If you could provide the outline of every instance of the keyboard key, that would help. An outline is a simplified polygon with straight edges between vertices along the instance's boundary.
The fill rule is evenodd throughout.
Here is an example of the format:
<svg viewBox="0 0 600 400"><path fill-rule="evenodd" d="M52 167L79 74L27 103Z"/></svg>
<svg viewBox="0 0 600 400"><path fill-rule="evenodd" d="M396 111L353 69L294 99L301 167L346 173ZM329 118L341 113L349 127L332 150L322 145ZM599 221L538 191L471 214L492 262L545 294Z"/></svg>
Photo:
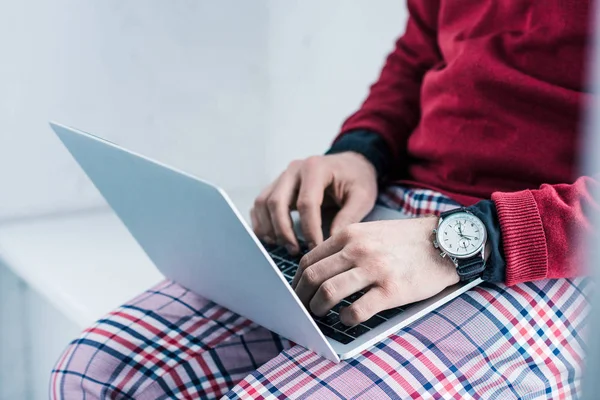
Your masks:
<svg viewBox="0 0 600 400"><path fill-rule="evenodd" d="M270 253L274 250L278 248L279 246L275 244L268 244L264 242L261 241L261 243L266 250Z"/></svg>
<svg viewBox="0 0 600 400"><path fill-rule="evenodd" d="M371 330L367 327L359 324L345 331L346 334L356 338Z"/></svg>
<svg viewBox="0 0 600 400"><path fill-rule="evenodd" d="M282 260L277 258L273 258L273 261L274 259L276 265L280 271L283 271L288 266L286 262Z"/></svg>
<svg viewBox="0 0 600 400"><path fill-rule="evenodd" d="M332 311L339 313L340 309L342 305L342 303L339 303L335 305L331 310Z"/></svg>
<svg viewBox="0 0 600 400"><path fill-rule="evenodd" d="M332 308L332 311L339 313L341 307L346 307L352 304L345 300L343 300L343 301L339 303Z"/></svg>
<svg viewBox="0 0 600 400"><path fill-rule="evenodd" d="M330 311L326 316L318 318L318 321L324 324L329 326L333 326L339 322L339 316L337 313L333 312Z"/></svg>
<svg viewBox="0 0 600 400"><path fill-rule="evenodd" d="M285 261L283 261L280 266L278 263L279 268L285 273L289 273L286 271L290 270L295 267L295 265L289 262Z"/></svg>
<svg viewBox="0 0 600 400"><path fill-rule="evenodd" d="M300 261L303 256L303 254L299 254L295 255L287 255L286 258L291 262L297 265Z"/></svg>
<svg viewBox="0 0 600 400"><path fill-rule="evenodd" d="M297 266L293 266L285 270L285 274L293 277L296 273L298 268Z"/></svg>
<svg viewBox="0 0 600 400"><path fill-rule="evenodd" d="M362 324L370 328L374 328L378 326L387 320L376 315L364 322Z"/></svg>
<svg viewBox="0 0 600 400"><path fill-rule="evenodd" d="M343 344L347 344L353 341L353 338L343 333L339 332L328 326L324 325L321 323L317 322L317 324L319 328L324 335L337 341Z"/></svg>
<svg viewBox="0 0 600 400"><path fill-rule="evenodd" d="M276 257L287 258L289 255L287 251L284 247L279 246L273 250L269 252L270 254L276 256Z"/></svg>
<svg viewBox="0 0 600 400"><path fill-rule="evenodd" d="M352 327L348 326L347 326L342 323L343 322L339 322L334 325L333 324L333 328L339 331L344 332Z"/></svg>
<svg viewBox="0 0 600 400"><path fill-rule="evenodd" d="M396 308L394 308L382 311L381 312L376 315L378 315L387 319L390 319L399 314L403 312L402 308L398 307Z"/></svg>

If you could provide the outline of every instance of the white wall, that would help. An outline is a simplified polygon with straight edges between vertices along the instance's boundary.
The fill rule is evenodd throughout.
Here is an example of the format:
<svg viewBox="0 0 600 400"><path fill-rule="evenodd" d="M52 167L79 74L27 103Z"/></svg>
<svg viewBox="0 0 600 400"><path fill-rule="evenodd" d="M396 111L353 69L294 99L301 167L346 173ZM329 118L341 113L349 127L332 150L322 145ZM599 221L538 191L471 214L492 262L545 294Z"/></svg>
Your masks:
<svg viewBox="0 0 600 400"><path fill-rule="evenodd" d="M339 0L317 1L296 0L276 1L269 2L269 53L270 81L269 136L267 143L268 175L271 180L294 159L324 152L338 132L343 120L357 109L367 93L368 87L377 77L386 55L393 47L394 41L404 31L407 15L405 0Z"/></svg>
<svg viewBox="0 0 600 400"><path fill-rule="evenodd" d="M85 207L103 202L46 125L49 118L99 134L145 154L214 181L226 188L246 212L257 190L278 174L291 159L324 151L344 119L362 101L369 83L373 81L394 38L403 31L406 14L402 0L358 0L300 1L180 0L173 2L138 0L98 0L82 2L75 0L1 2L0 7L0 89L0 217Z"/></svg>
<svg viewBox="0 0 600 400"><path fill-rule="evenodd" d="M264 166L264 145L267 126L267 10L265 1L206 0L150 1L95 0L91 1L67 0L20 0L0 4L0 140L0 217L99 204L98 196L48 128L47 121L52 119L94 132L153 157L217 182L232 192L233 197L242 200L265 183Z"/></svg>

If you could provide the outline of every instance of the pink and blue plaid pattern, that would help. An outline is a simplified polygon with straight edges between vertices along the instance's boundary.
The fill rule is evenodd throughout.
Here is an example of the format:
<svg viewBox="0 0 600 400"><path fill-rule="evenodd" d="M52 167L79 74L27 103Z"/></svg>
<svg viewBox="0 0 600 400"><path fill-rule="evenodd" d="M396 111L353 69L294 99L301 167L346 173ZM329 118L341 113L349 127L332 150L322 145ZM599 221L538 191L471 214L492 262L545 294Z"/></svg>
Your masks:
<svg viewBox="0 0 600 400"><path fill-rule="evenodd" d="M332 363L169 281L164 282L111 313L88 329L66 349L52 372L50 390L52 399L113 399L280 398L342 399L357 398L425 398L480 399L541 398L564 399L578 397L582 362L586 347L583 339L588 313L587 298L592 286L588 279L540 281L508 288L502 285L485 284L463 295L356 357L338 364ZM400 210L410 216L439 213L459 206L444 195L427 190L392 187L380 196L380 203Z"/></svg>
<svg viewBox="0 0 600 400"><path fill-rule="evenodd" d="M581 336L585 326L589 281L584 279L545 281L526 284L513 288L486 284L458 298L406 328L350 361L334 364L298 346L285 351L247 377L228 393L229 398L383 399L387 398L500 399L569 399L577 397L580 386L582 358L585 352L585 345Z"/></svg>
<svg viewBox="0 0 600 400"><path fill-rule="evenodd" d="M390 186L381 192L378 199L378 203L389 208L395 209L407 215L414 217L418 217L430 215L438 215L446 211L459 207L460 205L448 197L440 193L431 190L423 189L408 188L401 186Z"/></svg>

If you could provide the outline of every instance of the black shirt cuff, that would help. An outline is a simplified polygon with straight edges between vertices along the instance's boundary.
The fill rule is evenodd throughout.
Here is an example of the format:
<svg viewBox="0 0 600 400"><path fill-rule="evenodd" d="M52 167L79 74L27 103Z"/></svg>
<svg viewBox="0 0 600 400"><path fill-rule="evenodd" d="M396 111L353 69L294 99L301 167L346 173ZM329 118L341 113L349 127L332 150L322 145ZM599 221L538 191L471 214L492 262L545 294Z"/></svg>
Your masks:
<svg viewBox="0 0 600 400"><path fill-rule="evenodd" d="M491 282L505 282L506 278L506 263L504 257L500 225L495 204L490 200L484 200L466 208L471 212L480 219L481 219L485 226L487 231L487 241L490 245L491 252L487 260L485 269L482 275L483 280Z"/></svg>

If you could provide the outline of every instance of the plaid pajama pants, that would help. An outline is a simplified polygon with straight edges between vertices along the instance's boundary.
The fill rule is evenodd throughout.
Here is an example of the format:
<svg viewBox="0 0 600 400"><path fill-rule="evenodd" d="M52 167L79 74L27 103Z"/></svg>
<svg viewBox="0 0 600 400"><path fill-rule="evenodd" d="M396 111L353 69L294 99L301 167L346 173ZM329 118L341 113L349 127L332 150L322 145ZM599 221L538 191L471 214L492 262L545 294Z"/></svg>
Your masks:
<svg viewBox="0 0 600 400"><path fill-rule="evenodd" d="M509 288L503 285L484 284L464 294L352 359L335 364L169 281L164 281L101 319L70 344L58 361L51 374L50 393L52 399L111 399L280 398L350 399L405 398L483 399L538 398L566 399L578 396L586 346L583 339L588 313L588 297L593 285L588 278L538 281ZM413 216L443 212L459 205L443 195L427 190L392 187L380 195L379 203Z"/></svg>

